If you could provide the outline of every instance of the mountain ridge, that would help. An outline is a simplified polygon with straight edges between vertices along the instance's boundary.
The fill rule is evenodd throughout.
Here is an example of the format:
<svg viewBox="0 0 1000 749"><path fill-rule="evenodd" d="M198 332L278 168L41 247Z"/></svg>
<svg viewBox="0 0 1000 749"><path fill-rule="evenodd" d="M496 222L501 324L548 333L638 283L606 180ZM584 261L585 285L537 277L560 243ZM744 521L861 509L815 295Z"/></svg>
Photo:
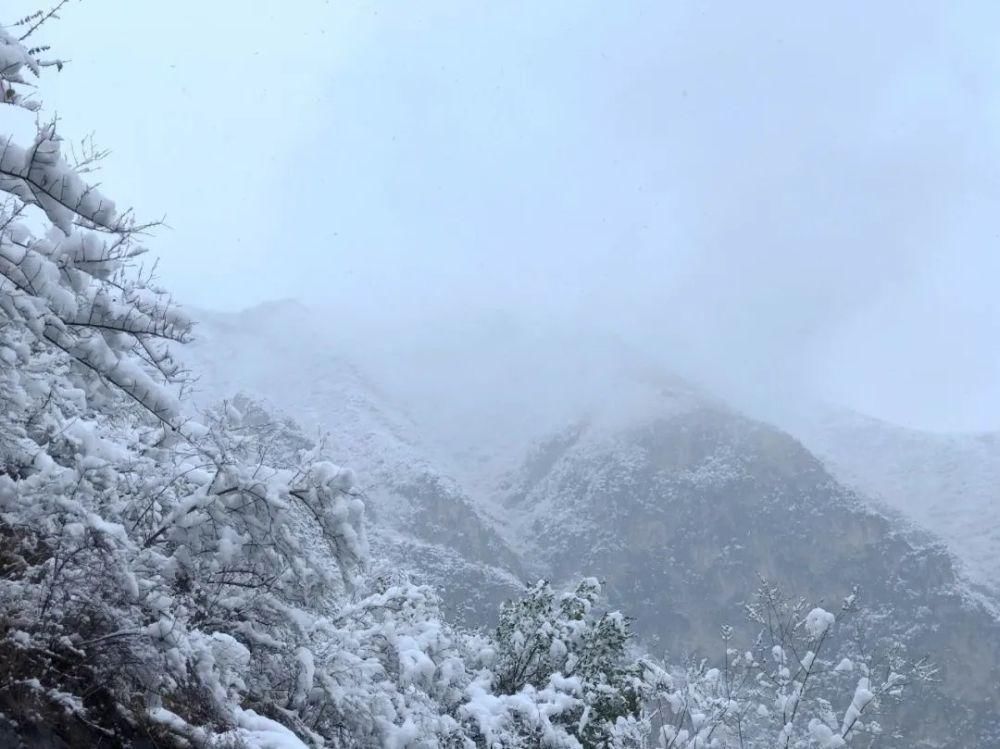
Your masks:
<svg viewBox="0 0 1000 749"><path fill-rule="evenodd" d="M706 654L716 645L719 626L732 624L760 572L797 593L843 598L859 581L873 611L866 625L875 641L901 639L944 662L942 684L903 716L918 725L922 742L906 746L963 746L944 742L950 731L971 746L997 738L989 717L1000 709L990 691L1000 677L1000 627L989 596L966 583L945 544L918 523L851 488L810 449L801 434L750 418L674 378L650 377L637 388L612 390L593 412L516 454L507 455L473 486L462 475L476 474L476 463L458 466L455 451L422 439L421 426L355 367L316 346L321 332L295 339L316 322L306 308L293 307L290 319L245 328L203 324L204 342L193 354L205 360L206 388L217 399L240 389L266 399L280 382L279 409L328 430L337 460L354 468L370 491L373 549L387 568L405 569L443 591L446 607L463 622L476 626L498 602L519 592L519 584L542 576L560 582L582 573L604 578L611 604L631 613L647 647ZM263 350L272 356L262 367L257 360ZM960 731L947 718L961 714Z"/></svg>

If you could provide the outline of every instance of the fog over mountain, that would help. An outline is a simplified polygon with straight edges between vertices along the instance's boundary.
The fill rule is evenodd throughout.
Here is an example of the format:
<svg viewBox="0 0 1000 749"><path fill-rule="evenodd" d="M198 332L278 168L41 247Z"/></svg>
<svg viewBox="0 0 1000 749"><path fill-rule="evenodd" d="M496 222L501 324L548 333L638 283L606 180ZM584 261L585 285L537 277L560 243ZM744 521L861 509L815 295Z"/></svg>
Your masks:
<svg viewBox="0 0 1000 749"><path fill-rule="evenodd" d="M370 456L365 440L383 441L386 437L412 451L382 462L415 465L426 460L482 498L537 445L584 422L606 430L629 430L657 417L666 396L745 412L787 433L816 455L841 483L860 492L871 505L946 541L971 586L999 594L1000 560L998 542L996 436L990 433L932 433L898 427L830 404L790 395L779 409L760 410L685 378L613 336L584 338L567 328L530 328L499 316L487 321L468 321L434 331L437 343L383 335L343 337L332 333L322 311L296 302L282 300L235 313L200 312L192 367L200 373L195 402L209 403L240 391L266 399L317 433L329 433L335 447L349 451L343 461L363 469Z"/></svg>
<svg viewBox="0 0 1000 749"><path fill-rule="evenodd" d="M1000 61L992 32L1000 12L993 3L844 3L808 9L785 1L731 5L637 2L610 10L599 2L464 4L437 0L388 9L369 2L307 3L294 11L269 0L246 14L187 1L160 8L92 0L45 37L77 63L52 80L49 100L68 126L98 133L116 152L101 178L141 207L166 213L171 229L157 239L160 275L180 299L201 307L234 309L287 296L327 309L337 331L355 331L364 321L409 341L461 336L463 324L499 314L529 329L552 326L584 339L613 337L766 409L797 388L909 427L982 430L1000 427L1000 363L995 352L1000 314L991 281L997 274L998 73ZM130 94L124 111L91 107L88 82ZM198 173L212 174L212 196L186 189ZM200 54L181 54L172 40L183 32ZM203 131L191 113L211 110L213 127ZM170 90L169 113L155 102Z"/></svg>

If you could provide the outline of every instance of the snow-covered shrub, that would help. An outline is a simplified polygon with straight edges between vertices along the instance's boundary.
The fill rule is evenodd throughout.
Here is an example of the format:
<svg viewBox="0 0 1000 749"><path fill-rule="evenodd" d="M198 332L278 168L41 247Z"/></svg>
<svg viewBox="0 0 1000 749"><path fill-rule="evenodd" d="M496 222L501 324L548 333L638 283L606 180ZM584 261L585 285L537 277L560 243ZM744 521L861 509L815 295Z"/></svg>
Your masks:
<svg viewBox="0 0 1000 749"><path fill-rule="evenodd" d="M747 609L748 620L761 628L756 640L744 648L735 647L732 628L722 628L724 657L719 664L702 661L675 675L672 689L657 696L654 720L658 727L654 746L672 749L715 747L722 749L801 749L806 747L834 749L852 744L874 745L885 730L878 720L890 702L899 699L907 685L932 678L935 670L926 660L910 661L897 642L875 648L865 643L863 614L856 591L842 602L837 614L786 595L780 587L763 579Z"/></svg>
<svg viewBox="0 0 1000 749"><path fill-rule="evenodd" d="M645 702L667 685L665 674L652 664L637 658L630 652L631 636L628 620L618 612L599 610L601 587L596 579L586 578L575 589L558 594L545 580L530 587L521 599L508 602L500 612L499 623L489 642L489 663L470 688L470 700L462 708L483 746L640 747L649 729L643 718Z"/></svg>

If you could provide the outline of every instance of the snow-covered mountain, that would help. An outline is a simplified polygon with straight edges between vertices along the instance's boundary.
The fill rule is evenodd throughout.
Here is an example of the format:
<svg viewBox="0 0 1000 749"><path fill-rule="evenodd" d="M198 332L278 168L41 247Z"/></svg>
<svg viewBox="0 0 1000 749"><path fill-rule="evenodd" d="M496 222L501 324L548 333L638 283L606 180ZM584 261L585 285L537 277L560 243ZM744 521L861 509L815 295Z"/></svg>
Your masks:
<svg viewBox="0 0 1000 749"><path fill-rule="evenodd" d="M908 735L908 746L988 746L997 741L992 717L1000 707L995 687L1000 679L1000 623L966 588L944 547L930 536L916 533L874 509L861 497L838 482L813 455L788 434L722 407L685 398L667 398L662 410L624 428L580 425L539 446L498 495L511 519L507 529L538 569L558 578L583 572L604 577L613 604L631 613L645 639L677 655L694 649L708 657L722 647L717 634L725 624L740 626L740 610L759 573L789 590L839 600L858 586L869 609L863 628L870 642L903 639L911 651L925 653L941 665L940 683L905 707L904 720L919 729Z"/></svg>
<svg viewBox="0 0 1000 749"><path fill-rule="evenodd" d="M324 438L329 455L354 471L364 493L371 524L372 557L390 571L405 566L443 593L446 607L462 621L475 622L492 615L498 604L520 589L520 562L451 475L421 444L415 423L355 367L317 342L324 341L323 321L295 302L276 302L231 315L201 312L196 342L183 350L184 359L200 375L193 403L205 407L241 392L292 418L316 439Z"/></svg>
<svg viewBox="0 0 1000 749"><path fill-rule="evenodd" d="M398 405L398 399L325 345L324 323L309 310L286 302L234 315L202 314L198 341L190 355L201 378L199 400L208 403L242 391L267 401L313 430L326 432L332 454L357 472L373 516L373 555L389 568L408 569L439 587L449 607L468 622L483 621L495 602L515 591L522 580L544 576L559 581L584 573L606 579L610 601L632 615L648 647L668 649L674 656L717 653L719 626L740 623L742 605L762 574L798 594L840 599L858 585L868 608L863 628L870 644L900 640L941 665L940 681L904 707L902 747L998 745L1000 626L984 595L974 595L942 541L885 510L865 493L881 488L850 476L833 448L811 452L786 431L748 418L674 378L649 375L619 383L583 417L560 430L538 413L536 429L549 435L504 456L499 481L496 462L482 461L475 444L436 444L440 431L426 428ZM906 477L930 506L964 469L926 441L922 475L911 470ZM947 541L958 542L962 527L925 524ZM885 447L873 441L863 448L874 459Z"/></svg>
<svg viewBox="0 0 1000 749"><path fill-rule="evenodd" d="M824 409L809 417L796 419L789 427L823 461L837 478L869 498L895 511L941 538L960 562L963 573L976 586L986 591L994 598L1000 598L1000 433L940 434L904 428L849 411Z"/></svg>

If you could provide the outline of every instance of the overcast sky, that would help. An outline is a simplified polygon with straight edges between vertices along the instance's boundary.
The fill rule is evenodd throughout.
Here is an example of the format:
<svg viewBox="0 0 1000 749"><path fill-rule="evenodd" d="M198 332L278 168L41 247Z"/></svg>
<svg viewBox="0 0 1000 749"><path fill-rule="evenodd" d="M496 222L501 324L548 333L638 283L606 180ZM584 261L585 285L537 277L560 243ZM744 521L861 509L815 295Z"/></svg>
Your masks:
<svg viewBox="0 0 1000 749"><path fill-rule="evenodd" d="M993 2L436 2L131 2L75 1L39 38L73 63L43 86L48 108L61 114L64 135L94 134L114 151L102 177L108 192L148 217L165 214L171 227L155 239L162 279L184 301L206 308L233 309L291 296L335 310L334 326L375 319L407 334L485 315L615 334L680 369L751 398L779 400L794 385L903 424L939 429L1000 428L1000 36L1000 4ZM19 13L36 4L12 0Z"/></svg>

